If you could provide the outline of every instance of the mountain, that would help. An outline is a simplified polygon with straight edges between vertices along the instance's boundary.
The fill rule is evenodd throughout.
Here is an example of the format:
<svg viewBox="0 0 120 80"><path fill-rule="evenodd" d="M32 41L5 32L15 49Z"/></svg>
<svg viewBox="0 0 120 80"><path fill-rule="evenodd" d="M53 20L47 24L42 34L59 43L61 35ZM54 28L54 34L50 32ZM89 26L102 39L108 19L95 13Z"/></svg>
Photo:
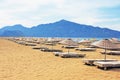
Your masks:
<svg viewBox="0 0 120 80"><path fill-rule="evenodd" d="M16 35L16 32L19 33L23 33L20 35L25 36L29 36L29 32L30 34L29 29L29 28L22 26L24 25L18 24L16 25L10 26L6 26L1 29L0 30L0 35L2 36L11 36L8 34L12 34L14 31L15 33L14 32L13 36ZM9 31L10 33L8 33ZM6 34L7 32L7 35ZM6 35L4 35L4 34L5 34Z"/></svg>
<svg viewBox="0 0 120 80"><path fill-rule="evenodd" d="M1 35L2 37L6 36L4 37L12 37L10 36L15 37L23 37L24 35L21 31L17 31L17 30L12 31L6 30L8 31L4 31Z"/></svg>
<svg viewBox="0 0 120 80"><path fill-rule="evenodd" d="M0 30L0 35L3 36L7 36L4 34L6 30L7 32L8 30L10 34L11 33L10 31L19 31L19 34L20 32L22 36L29 37L102 37L100 38L107 37L120 37L120 32L118 31L113 30L106 28L95 27L90 25L88 25L80 24L65 20L61 20L53 23L46 24L43 24L36 26L31 27L33 28L27 28L21 25L8 26L1 29ZM7 33L8 37L9 36L8 31ZM10 36L12 36L11 34Z"/></svg>

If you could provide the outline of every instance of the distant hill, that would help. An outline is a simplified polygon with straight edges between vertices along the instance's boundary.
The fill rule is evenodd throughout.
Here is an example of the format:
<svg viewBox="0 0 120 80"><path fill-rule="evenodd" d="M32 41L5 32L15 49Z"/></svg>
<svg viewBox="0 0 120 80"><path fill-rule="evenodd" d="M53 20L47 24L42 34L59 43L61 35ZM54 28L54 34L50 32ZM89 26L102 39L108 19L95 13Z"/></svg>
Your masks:
<svg viewBox="0 0 120 80"><path fill-rule="evenodd" d="M61 20L53 23L46 24L42 24L37 26L35 26L31 28L27 28L21 25L7 26L1 29L0 30L0 35L3 36L17 36L16 33L17 32L13 33L13 31L19 31L19 35L26 37L100 37L98 38L102 37L100 38L107 37L120 37L120 31L110 30L112 29L104 28L96 27L89 25L80 24L65 20ZM6 31L8 32L5 32ZM18 35L18 32L17 33Z"/></svg>
<svg viewBox="0 0 120 80"><path fill-rule="evenodd" d="M12 37L10 36L15 37L23 37L25 35L20 31L15 30L13 31L7 31L9 30L5 31L1 34L2 37L6 36L4 37Z"/></svg>

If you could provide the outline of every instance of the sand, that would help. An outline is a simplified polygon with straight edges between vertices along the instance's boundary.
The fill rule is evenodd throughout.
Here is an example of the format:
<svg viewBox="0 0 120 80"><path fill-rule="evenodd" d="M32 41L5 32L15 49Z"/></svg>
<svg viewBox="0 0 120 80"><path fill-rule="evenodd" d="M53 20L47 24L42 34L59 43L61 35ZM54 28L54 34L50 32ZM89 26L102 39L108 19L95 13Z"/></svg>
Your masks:
<svg viewBox="0 0 120 80"><path fill-rule="evenodd" d="M97 51L93 52L83 52L77 51L76 52L81 53L85 53L87 57L83 58L63 58L57 57L52 54L52 52L42 52L39 50L33 50L31 46L26 46L15 43L14 42L3 39L0 39L0 80L120 80L120 68L113 68L106 71L99 69L94 66L88 66L83 64L82 60L85 59L89 59L91 58L95 59L100 58L104 58L104 55L99 53L103 49L97 49ZM116 59L120 60L120 56L117 56L107 55L107 58ZM67 49L61 48L61 45L57 45L52 48L61 49L63 49L64 52L68 50ZM75 52L74 50L69 50L74 52ZM50 48L52 47L50 46L49 46Z"/></svg>

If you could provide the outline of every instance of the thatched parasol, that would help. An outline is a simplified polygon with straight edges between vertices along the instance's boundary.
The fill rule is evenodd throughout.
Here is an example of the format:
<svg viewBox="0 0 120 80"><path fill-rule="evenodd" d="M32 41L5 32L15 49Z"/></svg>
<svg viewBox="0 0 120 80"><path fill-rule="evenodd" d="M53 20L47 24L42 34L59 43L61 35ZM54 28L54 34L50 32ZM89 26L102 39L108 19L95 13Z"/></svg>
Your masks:
<svg viewBox="0 0 120 80"><path fill-rule="evenodd" d="M81 40L77 43L84 45L88 45L92 42L91 41L87 39L83 39Z"/></svg>
<svg viewBox="0 0 120 80"><path fill-rule="evenodd" d="M110 38L109 40L113 43L120 44L120 41L116 38Z"/></svg>
<svg viewBox="0 0 120 80"><path fill-rule="evenodd" d="M65 39L59 42L59 43L64 45L73 46L78 46L78 43L74 41L71 39Z"/></svg>
<svg viewBox="0 0 120 80"><path fill-rule="evenodd" d="M91 44L91 45L101 48L105 49L105 58L104 58L106 61L106 50L109 49L118 49L117 45L116 45L113 43L108 39L105 39L98 41Z"/></svg>
<svg viewBox="0 0 120 80"><path fill-rule="evenodd" d="M79 44L71 39L66 39L60 42L59 43L64 45L71 46L79 46L77 45ZM69 52L69 47L68 49L68 54Z"/></svg>

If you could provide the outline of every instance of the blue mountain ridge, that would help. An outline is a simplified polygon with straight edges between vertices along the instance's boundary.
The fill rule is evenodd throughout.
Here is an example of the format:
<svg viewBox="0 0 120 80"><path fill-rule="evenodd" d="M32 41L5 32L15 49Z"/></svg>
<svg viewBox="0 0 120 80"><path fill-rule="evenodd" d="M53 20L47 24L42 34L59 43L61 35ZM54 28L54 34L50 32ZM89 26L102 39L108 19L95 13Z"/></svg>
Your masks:
<svg viewBox="0 0 120 80"><path fill-rule="evenodd" d="M101 38L108 37L115 37L119 38L120 36L120 31L113 30L106 28L95 27L90 25L88 25L80 24L65 20L61 20L53 23L46 24L42 24L35 26L31 27L33 28L28 28L23 26L19 24L19 25L10 26L6 26L6 27L0 29L0 36L4 36L4 37L8 36L12 36L10 37L17 35L15 36L30 37L97 37ZM10 35L11 33L13 34L11 35ZM14 32L14 35L13 33Z"/></svg>

